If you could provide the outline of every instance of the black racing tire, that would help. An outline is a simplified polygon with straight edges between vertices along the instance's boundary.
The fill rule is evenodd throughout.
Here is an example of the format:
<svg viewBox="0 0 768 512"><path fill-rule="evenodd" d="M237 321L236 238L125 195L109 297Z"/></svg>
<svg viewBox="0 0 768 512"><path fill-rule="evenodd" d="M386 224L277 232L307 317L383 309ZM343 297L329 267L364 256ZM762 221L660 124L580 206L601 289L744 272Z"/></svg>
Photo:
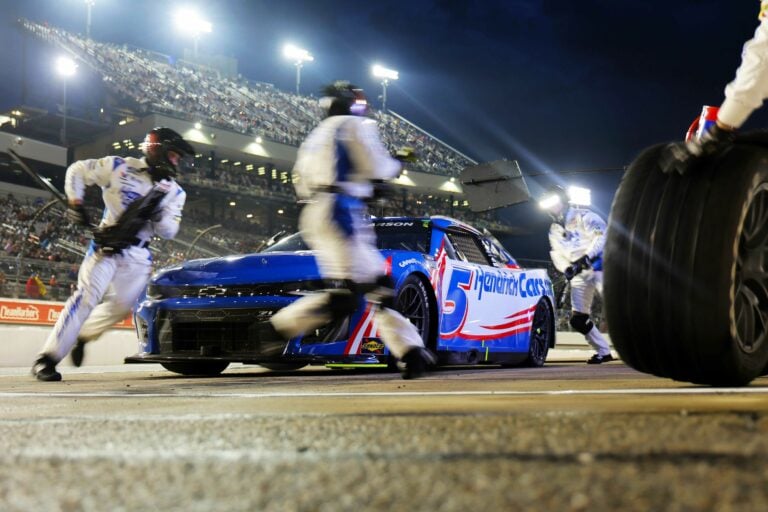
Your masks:
<svg viewBox="0 0 768 512"><path fill-rule="evenodd" d="M417 329L426 347L434 351L436 342L434 338L437 322L436 308L431 290L423 280L415 275L409 275L398 290L395 302L395 309L408 319Z"/></svg>
<svg viewBox="0 0 768 512"><path fill-rule="evenodd" d="M547 298L540 298L533 316L528 354L527 358L522 362L523 366L532 367L540 367L544 365L548 354L549 348L554 345L555 329L555 315L553 306Z"/></svg>
<svg viewBox="0 0 768 512"><path fill-rule="evenodd" d="M174 362L160 363L164 368L172 372L187 376L213 376L221 374L229 365L229 362L223 361L202 361L200 362Z"/></svg>
<svg viewBox="0 0 768 512"><path fill-rule="evenodd" d="M627 170L613 202L604 252L604 297L606 318L611 339L622 360L639 371L687 382L719 386L745 386L768 366L768 165L768 150L757 145L737 143L700 160L684 174L662 172L661 164L666 154L665 145L654 146L642 153Z"/></svg>
<svg viewBox="0 0 768 512"><path fill-rule="evenodd" d="M279 362L269 362L267 363L259 363L259 365L270 370L275 371L292 371L300 369L306 366L306 363L297 363L287 362L283 363Z"/></svg>

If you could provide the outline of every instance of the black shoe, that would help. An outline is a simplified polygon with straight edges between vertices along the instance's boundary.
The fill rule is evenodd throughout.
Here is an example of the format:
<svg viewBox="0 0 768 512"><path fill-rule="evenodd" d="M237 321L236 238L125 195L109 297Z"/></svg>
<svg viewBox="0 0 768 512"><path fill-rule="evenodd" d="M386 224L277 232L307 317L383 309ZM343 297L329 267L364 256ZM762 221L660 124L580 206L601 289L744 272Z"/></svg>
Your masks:
<svg viewBox="0 0 768 512"><path fill-rule="evenodd" d="M56 371L56 363L49 355L44 355L36 360L32 368L32 373L39 381L61 381L62 377L60 373Z"/></svg>
<svg viewBox="0 0 768 512"><path fill-rule="evenodd" d="M405 354L398 363L401 373L402 379L415 379L423 377L427 373L428 367L436 362L436 359L430 351L422 347L414 347Z"/></svg>
<svg viewBox="0 0 768 512"><path fill-rule="evenodd" d="M613 354L608 354L604 355L594 354L588 361L587 359L587 364L600 364L609 362L614 360Z"/></svg>
<svg viewBox="0 0 768 512"><path fill-rule="evenodd" d="M70 354L72 362L75 367L81 367L84 357L84 349L86 342L83 340L78 338L77 342L72 350Z"/></svg>

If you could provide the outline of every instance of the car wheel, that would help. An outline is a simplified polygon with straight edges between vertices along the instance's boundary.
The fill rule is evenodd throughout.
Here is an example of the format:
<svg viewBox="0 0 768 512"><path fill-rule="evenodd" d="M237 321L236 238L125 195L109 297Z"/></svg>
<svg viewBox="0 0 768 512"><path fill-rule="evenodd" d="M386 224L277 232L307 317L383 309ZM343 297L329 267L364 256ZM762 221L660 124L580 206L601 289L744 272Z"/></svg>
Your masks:
<svg viewBox="0 0 768 512"><path fill-rule="evenodd" d="M555 334L555 317L553 308L550 302L546 298L541 298L538 303L534 315L531 328L528 355L522 365L532 367L541 367L545 363L549 349L552 344Z"/></svg>
<svg viewBox="0 0 768 512"><path fill-rule="evenodd" d="M164 368L172 372L187 376L211 376L220 374L228 367L229 363L225 361L207 361L205 362L176 362L160 363Z"/></svg>
<svg viewBox="0 0 768 512"><path fill-rule="evenodd" d="M648 149L630 166L617 192L612 208L604 253L604 292L606 317L612 342L624 361L637 370L678 380L713 385L746 385L768 366L768 150L755 145L740 143L699 161L683 175L661 172L660 162L665 152L664 145Z"/></svg>
<svg viewBox="0 0 768 512"><path fill-rule="evenodd" d="M412 323L418 331L426 347L434 349L432 338L433 326L436 320L434 308L430 300L430 294L424 282L416 276L412 275L406 278L399 290L396 298L395 305L396 309Z"/></svg>
<svg viewBox="0 0 768 512"><path fill-rule="evenodd" d="M304 363L271 363L259 363L259 365L270 370L277 371L290 371L297 370L307 365Z"/></svg>

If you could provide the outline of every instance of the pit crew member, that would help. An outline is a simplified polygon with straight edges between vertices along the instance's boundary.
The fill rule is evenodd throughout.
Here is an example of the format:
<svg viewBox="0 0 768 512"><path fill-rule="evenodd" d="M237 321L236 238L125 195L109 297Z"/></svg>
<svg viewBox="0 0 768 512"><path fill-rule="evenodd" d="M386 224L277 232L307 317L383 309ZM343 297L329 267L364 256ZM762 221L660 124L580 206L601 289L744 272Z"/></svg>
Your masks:
<svg viewBox="0 0 768 512"><path fill-rule="evenodd" d="M355 311L362 295L376 307L375 319L382 340L392 355L398 359L403 379L421 378L435 357L426 349L416 327L394 309L394 284L385 271L385 262L376 247L375 235L367 210L366 201L374 195L374 181L392 179L399 175L403 164L389 155L380 141L375 122L367 117L367 102L361 90L347 82L337 82L325 88L321 104L329 114L309 135L299 149L294 170L299 179L296 185L297 196L306 203L300 215L299 228L307 244L315 251L320 272L327 284L325 291L303 297L274 314L271 321L276 330L288 340Z"/></svg>
<svg viewBox="0 0 768 512"><path fill-rule="evenodd" d="M562 187L554 186L548 189L539 204L552 218L549 234L552 261L556 268L565 275L570 284L570 294L572 309L570 324L574 329L584 335L587 341L596 352L586 363L591 364L599 364L608 362L614 359L606 339L589 317L595 293L602 294L603 275L602 268L602 254L605 241L606 223L599 215L584 207L571 206L566 192Z"/></svg>
<svg viewBox="0 0 768 512"><path fill-rule="evenodd" d="M160 127L150 131L141 146L144 158L109 156L103 158L77 161L67 168L65 182L65 191L69 205L66 217L74 224L91 226L83 203L86 186L101 186L105 209L99 226L93 229L94 238L79 270L77 287L66 303L32 368L33 375L40 381L60 381L62 376L56 369L57 364L71 351L74 366L82 365L85 343L95 340L105 331L128 314L151 274L152 257L148 247L153 235L172 240L178 231L186 194L174 180L182 156L195 154L193 147L172 129ZM136 205L150 205L142 212Z"/></svg>

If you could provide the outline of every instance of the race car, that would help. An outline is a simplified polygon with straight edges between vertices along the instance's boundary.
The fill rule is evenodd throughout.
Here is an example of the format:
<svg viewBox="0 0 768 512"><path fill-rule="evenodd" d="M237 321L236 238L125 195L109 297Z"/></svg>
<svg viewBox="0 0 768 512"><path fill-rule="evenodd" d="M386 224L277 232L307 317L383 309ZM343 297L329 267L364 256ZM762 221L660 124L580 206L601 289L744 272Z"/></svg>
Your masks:
<svg viewBox="0 0 768 512"><path fill-rule="evenodd" d="M136 309L134 318L139 342L138 354L125 359L127 363L160 363L170 371L186 375L216 375L233 362L256 364L275 370L294 370L309 364L366 365L391 365L393 361L378 335L371 304L362 300L355 313L302 337L283 341L268 321L275 312L303 295L320 289L324 286L312 252L297 233L282 239L261 253L188 261L155 273ZM553 286L545 269L523 269L493 236L451 218L434 216L421 218L395 217L373 219L378 243L396 287L396 306L417 328L427 346L436 353L440 365L457 364L544 365L549 349L556 345Z"/></svg>

